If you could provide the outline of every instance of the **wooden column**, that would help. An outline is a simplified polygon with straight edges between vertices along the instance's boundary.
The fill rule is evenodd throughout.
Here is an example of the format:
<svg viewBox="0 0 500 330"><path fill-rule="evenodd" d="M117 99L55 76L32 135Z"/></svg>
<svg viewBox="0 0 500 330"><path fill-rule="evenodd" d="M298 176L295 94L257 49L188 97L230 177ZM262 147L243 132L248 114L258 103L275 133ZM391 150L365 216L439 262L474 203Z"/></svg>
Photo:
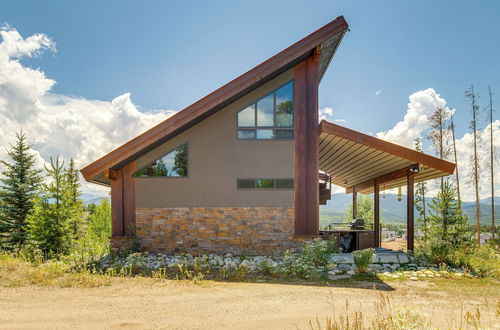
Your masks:
<svg viewBox="0 0 500 330"><path fill-rule="evenodd" d="M407 179L407 250L412 251L414 250L414 176L412 172L408 172Z"/></svg>
<svg viewBox="0 0 500 330"><path fill-rule="evenodd" d="M123 210L123 170L121 169L114 172L113 177L110 174L109 178L111 185L111 197L112 219L112 236L117 237L124 236Z"/></svg>
<svg viewBox="0 0 500 330"><path fill-rule="evenodd" d="M374 180L374 241L375 247L380 247L380 202L379 185L377 180Z"/></svg>
<svg viewBox="0 0 500 330"><path fill-rule="evenodd" d="M319 233L319 185L318 174L319 170L318 159L318 69L317 58L313 56L300 63L295 67L294 92L294 108L295 118L294 122L295 146L295 162L294 166L295 172L294 180L295 200L295 236L317 236Z"/></svg>
<svg viewBox="0 0 500 330"><path fill-rule="evenodd" d="M352 189L352 218L355 219L357 218L357 193L355 189L355 186L353 186Z"/></svg>
<svg viewBox="0 0 500 330"><path fill-rule="evenodd" d="M111 197L112 219L112 237L132 236L135 235L135 181L132 177L132 174L135 170L135 163L131 163L116 171L112 171L113 175L109 175L108 177L111 183Z"/></svg>

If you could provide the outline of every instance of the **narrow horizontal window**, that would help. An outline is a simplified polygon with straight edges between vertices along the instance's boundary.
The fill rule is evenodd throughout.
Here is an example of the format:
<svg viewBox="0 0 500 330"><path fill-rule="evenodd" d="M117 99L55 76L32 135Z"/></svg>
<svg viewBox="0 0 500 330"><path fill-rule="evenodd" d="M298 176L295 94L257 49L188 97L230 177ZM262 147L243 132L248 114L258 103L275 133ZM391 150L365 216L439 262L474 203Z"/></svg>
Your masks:
<svg viewBox="0 0 500 330"><path fill-rule="evenodd" d="M264 179L237 179L237 188L240 189L293 189L293 179Z"/></svg>

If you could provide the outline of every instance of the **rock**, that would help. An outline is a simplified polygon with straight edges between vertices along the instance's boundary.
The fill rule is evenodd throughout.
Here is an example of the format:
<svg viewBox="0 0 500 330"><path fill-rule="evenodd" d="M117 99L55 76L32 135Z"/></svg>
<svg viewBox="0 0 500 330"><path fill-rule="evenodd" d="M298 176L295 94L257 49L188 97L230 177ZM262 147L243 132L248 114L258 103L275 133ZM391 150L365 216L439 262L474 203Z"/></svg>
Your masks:
<svg viewBox="0 0 500 330"><path fill-rule="evenodd" d="M233 254L231 253L227 253L222 257L227 258L232 258L233 256Z"/></svg>
<svg viewBox="0 0 500 330"><path fill-rule="evenodd" d="M410 261L407 255L405 254L399 254L398 257L400 263L404 263L405 264L410 262Z"/></svg>
<svg viewBox="0 0 500 330"><path fill-rule="evenodd" d="M351 270L349 272L348 270L346 274L349 275L354 275L355 273L355 271Z"/></svg>
<svg viewBox="0 0 500 330"><path fill-rule="evenodd" d="M389 267L393 270L397 270L396 269L400 268L400 264L394 264Z"/></svg>
<svg viewBox="0 0 500 330"><path fill-rule="evenodd" d="M410 280L414 281L418 281L418 278L417 277L413 277L413 276L409 278Z"/></svg>
<svg viewBox="0 0 500 330"><path fill-rule="evenodd" d="M349 264L342 263L338 265L338 268L341 270L349 270L351 269L351 265Z"/></svg>
<svg viewBox="0 0 500 330"><path fill-rule="evenodd" d="M351 278L351 275L343 274L345 275L330 275L327 277L331 280L336 280L347 279Z"/></svg>

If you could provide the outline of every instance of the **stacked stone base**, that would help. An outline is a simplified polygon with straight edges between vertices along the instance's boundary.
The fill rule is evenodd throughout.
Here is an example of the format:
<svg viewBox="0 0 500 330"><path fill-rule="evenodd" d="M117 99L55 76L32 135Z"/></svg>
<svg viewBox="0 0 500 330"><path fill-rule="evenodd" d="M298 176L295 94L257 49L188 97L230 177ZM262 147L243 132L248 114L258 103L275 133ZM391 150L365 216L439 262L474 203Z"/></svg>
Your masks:
<svg viewBox="0 0 500 330"><path fill-rule="evenodd" d="M116 251L128 248L131 246L136 238L132 236L114 236L110 237L110 243L111 249L112 251Z"/></svg>
<svg viewBox="0 0 500 330"><path fill-rule="evenodd" d="M296 247L299 242L294 237L294 212L293 207L216 207L212 208L136 208L136 234L142 248L147 251L161 251L167 253L189 253L194 255L211 253L218 254L232 253L236 255L263 255Z"/></svg>

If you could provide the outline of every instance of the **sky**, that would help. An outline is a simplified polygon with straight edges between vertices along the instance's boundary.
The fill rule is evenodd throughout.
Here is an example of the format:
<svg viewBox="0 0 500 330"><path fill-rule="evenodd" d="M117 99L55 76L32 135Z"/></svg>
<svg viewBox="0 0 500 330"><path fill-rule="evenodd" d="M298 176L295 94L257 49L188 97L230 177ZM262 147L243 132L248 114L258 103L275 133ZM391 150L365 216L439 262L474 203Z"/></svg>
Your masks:
<svg viewBox="0 0 500 330"><path fill-rule="evenodd" d="M344 15L350 28L321 84L319 102L322 116L347 127L410 147L416 137L426 137L429 129L428 116L438 105L454 110L457 129L459 168L464 184L469 176L467 165L471 139L469 127L470 106L463 93L473 84L480 95L479 103L482 109L480 129L487 129L485 108L488 102L488 84L493 89L495 105L500 103L500 1L494 1L154 1L18 1L3 2L0 18L0 144L5 146L14 139L15 131L23 128L32 142L41 166L51 157L75 158L78 166L82 167L233 79L340 15ZM497 110L494 116L495 144L500 151L500 122ZM482 176L482 197L489 195L487 174ZM86 184L83 191L98 192L101 188ZM472 189L464 189L464 199L473 200ZM425 151L431 153L429 141L424 141ZM5 151L0 149L0 158L4 158ZM500 183L500 170L495 180ZM500 184L495 187L500 196ZM486 149L480 156L486 158Z"/></svg>

